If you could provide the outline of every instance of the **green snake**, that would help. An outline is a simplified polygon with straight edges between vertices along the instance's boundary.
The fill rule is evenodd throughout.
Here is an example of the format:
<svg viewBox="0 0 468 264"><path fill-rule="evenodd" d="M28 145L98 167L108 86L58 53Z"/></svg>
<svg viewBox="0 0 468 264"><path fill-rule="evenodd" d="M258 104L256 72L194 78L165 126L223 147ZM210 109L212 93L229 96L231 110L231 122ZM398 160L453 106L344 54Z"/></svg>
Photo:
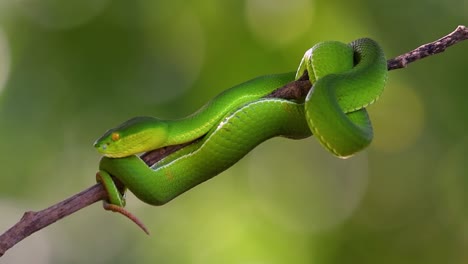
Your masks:
<svg viewBox="0 0 468 264"><path fill-rule="evenodd" d="M387 65L383 51L375 41L364 37L348 44L334 41L318 43L306 52L296 72L259 77L229 89L217 96L193 115L179 120L163 120L151 117L136 117L108 131L95 142L95 148L104 156L100 162L97 180L103 184L108 194L108 199L105 203L105 209L122 212L125 205L124 192L116 187L115 178L144 202L154 205L162 205L195 186L215 176L234 164L259 144L272 137L281 136L298 139L308 137L313 134L327 150L339 157L348 157L368 146L373 138L372 126L365 108L377 100L384 88L387 77ZM304 100L289 100L264 97L278 88L302 76L307 71L312 87ZM193 142L193 143L169 155L149 168L137 154L172 145Z"/></svg>

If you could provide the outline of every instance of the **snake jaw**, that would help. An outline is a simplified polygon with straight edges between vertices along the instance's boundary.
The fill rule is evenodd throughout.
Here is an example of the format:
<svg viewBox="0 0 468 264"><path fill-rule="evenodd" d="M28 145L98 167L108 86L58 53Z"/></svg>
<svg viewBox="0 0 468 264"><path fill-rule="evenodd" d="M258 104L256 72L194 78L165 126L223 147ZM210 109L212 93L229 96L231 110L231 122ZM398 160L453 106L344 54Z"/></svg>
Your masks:
<svg viewBox="0 0 468 264"><path fill-rule="evenodd" d="M94 143L94 146L99 153L107 157L114 158L121 158L163 147L167 145L168 131L168 127L167 122L151 117L137 117L129 120L114 128L109 130Z"/></svg>
<svg viewBox="0 0 468 264"><path fill-rule="evenodd" d="M108 146L108 144L106 143L99 144L98 142L95 142L93 146L100 152L105 152L107 150Z"/></svg>

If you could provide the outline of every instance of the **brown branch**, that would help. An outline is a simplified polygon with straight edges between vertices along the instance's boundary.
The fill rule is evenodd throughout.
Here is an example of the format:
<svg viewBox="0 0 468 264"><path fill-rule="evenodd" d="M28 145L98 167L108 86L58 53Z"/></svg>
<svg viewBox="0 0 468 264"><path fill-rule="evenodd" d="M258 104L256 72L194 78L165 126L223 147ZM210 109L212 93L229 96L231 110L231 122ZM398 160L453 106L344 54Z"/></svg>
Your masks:
<svg viewBox="0 0 468 264"><path fill-rule="evenodd" d="M35 212L31 211L25 212L20 221L0 236L0 257L10 248L26 237L43 228L75 212L107 197L106 193L100 184L97 184L61 202L43 210Z"/></svg>
<svg viewBox="0 0 468 264"><path fill-rule="evenodd" d="M387 61L388 70L392 70L396 69L405 68L408 64L420 59L443 52L447 48L451 46L464 40L468 39L468 28L463 25L459 25L454 31L447 35L433 42L425 44L411 51L394 58Z"/></svg>
<svg viewBox="0 0 468 264"><path fill-rule="evenodd" d="M95 185L73 196L46 209L35 212L30 211L25 213L18 223L17 223L0 236L0 257L10 248L33 233L71 214L96 202L107 198L107 194L101 184L95 184ZM447 48L461 41L468 39L468 29L464 26L458 26L456 30L444 37L436 41L420 46L414 50L387 61L388 70L400 69L417 60L442 52ZM268 97L291 99L303 98L311 87L311 85L306 74L298 80L289 83L267 96ZM148 165L153 164L168 155L186 146L187 144L166 147L146 153L142 158Z"/></svg>

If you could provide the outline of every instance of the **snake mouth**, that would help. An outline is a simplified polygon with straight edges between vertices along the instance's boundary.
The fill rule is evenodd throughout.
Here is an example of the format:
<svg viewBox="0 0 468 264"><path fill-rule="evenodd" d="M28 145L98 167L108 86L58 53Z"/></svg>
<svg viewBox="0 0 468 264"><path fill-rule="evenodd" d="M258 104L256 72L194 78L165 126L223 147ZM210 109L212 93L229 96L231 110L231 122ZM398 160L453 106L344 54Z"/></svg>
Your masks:
<svg viewBox="0 0 468 264"><path fill-rule="evenodd" d="M114 153L110 152L109 151L109 145L108 143L96 141L93 145L94 148L101 154L106 157L112 157L112 158L116 157Z"/></svg>
<svg viewBox="0 0 468 264"><path fill-rule="evenodd" d="M127 156L126 153L119 152L109 151L109 143L103 143L95 142L93 146L99 153L105 157L114 158L121 158Z"/></svg>
<svg viewBox="0 0 468 264"><path fill-rule="evenodd" d="M106 143L99 143L97 140L93 145L94 148L100 153L104 155L107 154L105 153L108 148L108 144Z"/></svg>
<svg viewBox="0 0 468 264"><path fill-rule="evenodd" d="M101 144L97 144L97 143L93 146L96 148L100 151L106 151L108 147L108 144L107 143Z"/></svg>

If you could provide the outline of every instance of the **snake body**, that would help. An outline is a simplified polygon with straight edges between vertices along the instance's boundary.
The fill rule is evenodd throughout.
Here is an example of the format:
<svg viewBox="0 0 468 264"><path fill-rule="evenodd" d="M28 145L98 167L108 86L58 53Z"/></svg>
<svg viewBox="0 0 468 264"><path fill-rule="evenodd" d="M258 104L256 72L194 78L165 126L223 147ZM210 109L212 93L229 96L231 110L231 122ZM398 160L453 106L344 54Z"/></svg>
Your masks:
<svg viewBox="0 0 468 264"><path fill-rule="evenodd" d="M312 135L304 118L304 109L303 105L280 99L262 99L248 104L227 116L221 121L219 125L208 133L205 139L190 146L186 149L182 149L183 153L176 153L165 158L151 167L147 166L139 157L134 155L124 158L116 159L105 157L101 160L100 170L115 175L124 175L126 176L117 178L141 200L149 204L160 205L165 203L200 183L207 180L223 171L234 164L258 144L272 137L279 136L284 136L296 138L303 138ZM252 129L248 125L253 123L258 129Z"/></svg>
<svg viewBox="0 0 468 264"><path fill-rule="evenodd" d="M166 146L180 144L191 141L204 135L222 118L228 113L249 102L251 102L265 96L285 84L294 80L294 72L280 74L261 76L226 90L214 98L195 113L183 119L175 120L163 120L153 117L135 117L114 128L109 130L95 142L95 148L102 154L108 157L117 158L129 156L134 154L153 150Z"/></svg>
<svg viewBox="0 0 468 264"><path fill-rule="evenodd" d="M110 204L124 206L124 200L115 185L114 177L144 202L155 205L164 204L198 184L211 178L230 167L256 146L271 137L282 136L293 138L303 138L314 134L325 148L335 155L341 157L347 157L365 148L372 139L372 128L365 107L374 102L380 95L385 84L387 74L386 61L382 50L376 42L368 38L357 40L349 44L331 41L319 43L305 53L296 73L296 79L306 71L313 86L304 101L295 102L282 99L273 99L261 98L277 88L293 80L294 74L271 75L258 78L233 88L217 97L200 111L188 118L174 121L167 121L145 117L135 118L105 133L95 144L99 152L106 156L101 159L98 179L107 189ZM169 145L192 141L196 139L196 142L168 156L150 168L135 154Z"/></svg>

